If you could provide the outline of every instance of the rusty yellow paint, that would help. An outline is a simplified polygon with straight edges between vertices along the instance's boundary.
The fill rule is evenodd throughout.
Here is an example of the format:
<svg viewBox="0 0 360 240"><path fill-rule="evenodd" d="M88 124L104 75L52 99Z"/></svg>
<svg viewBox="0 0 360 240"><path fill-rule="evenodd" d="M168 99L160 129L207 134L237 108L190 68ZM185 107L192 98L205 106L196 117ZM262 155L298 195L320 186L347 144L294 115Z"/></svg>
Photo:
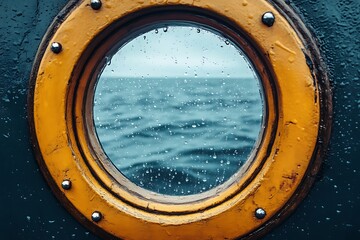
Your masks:
<svg viewBox="0 0 360 240"><path fill-rule="evenodd" d="M139 1L127 0L120 1L108 0L103 2L103 7L97 11L92 10L87 1L82 1L65 19L52 36L50 42L60 42L64 50L59 54L55 54L48 48L45 52L40 63L34 90L33 115L36 135L43 163L58 187L64 179L72 180L72 188L66 191L59 188L74 208L91 222L92 211L100 211L104 217L100 222L94 224L116 237L126 239L171 239L232 239L247 235L259 228L285 206L304 177L312 157L317 140L320 117L319 103L313 100L319 98L316 83L307 65L303 51L304 47L300 39L287 21L274 7L264 0L252 1L224 0L143 0ZM112 23L132 13L148 8L169 5L192 6L209 11L230 20L246 33L259 48L260 53L267 56L272 69L277 96L273 96L269 82L263 82L268 104L267 109L268 119L261 144L252 163L240 177L231 180L216 190L210 190L211 194L179 197L150 194L147 199L136 193L138 187L130 184L130 189L117 184L111 176L98 162L89 146L83 112L87 81L91 78L91 69L87 69L78 76L74 75L75 67L93 39ZM275 25L270 28L261 23L261 15L267 11L272 11L276 17ZM254 218L254 210L259 207L265 208L267 216L261 220ZM92 56L88 64L96 65L96 56ZM259 171L251 181L247 182L258 167ZM71 88L75 81L78 85L76 89ZM275 129L276 133L272 138L271 131ZM272 146L271 151L267 152L267 146Z"/></svg>

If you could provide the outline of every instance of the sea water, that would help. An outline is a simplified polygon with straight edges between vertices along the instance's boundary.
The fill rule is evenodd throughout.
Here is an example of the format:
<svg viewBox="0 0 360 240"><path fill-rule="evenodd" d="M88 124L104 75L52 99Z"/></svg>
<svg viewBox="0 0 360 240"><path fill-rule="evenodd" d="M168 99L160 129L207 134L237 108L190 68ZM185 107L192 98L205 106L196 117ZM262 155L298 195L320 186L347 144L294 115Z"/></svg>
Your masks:
<svg viewBox="0 0 360 240"><path fill-rule="evenodd" d="M261 132L263 115L263 102L258 81L254 78L143 78L116 78L102 77L97 84L94 100L94 107L93 112L96 131L100 142L107 156L120 172L137 185L154 192L171 195L189 195L203 192L222 184L238 171L247 160Z"/></svg>

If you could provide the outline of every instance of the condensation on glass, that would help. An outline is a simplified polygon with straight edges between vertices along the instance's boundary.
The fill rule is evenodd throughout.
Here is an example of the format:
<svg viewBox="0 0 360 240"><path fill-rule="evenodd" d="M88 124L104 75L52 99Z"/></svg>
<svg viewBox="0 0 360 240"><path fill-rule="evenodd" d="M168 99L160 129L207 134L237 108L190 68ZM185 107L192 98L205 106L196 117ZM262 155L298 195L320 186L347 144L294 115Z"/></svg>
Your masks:
<svg viewBox="0 0 360 240"><path fill-rule="evenodd" d="M263 116L265 112L260 81L252 65L242 50L232 40L213 30L203 26L176 23L156 25L140 32L133 38L109 54L107 63L98 77L94 97L93 114L96 133L104 151L112 163L124 176L137 185L145 189L162 194L171 195L189 195L203 192L220 185L231 178L244 164L249 158L261 134Z"/></svg>

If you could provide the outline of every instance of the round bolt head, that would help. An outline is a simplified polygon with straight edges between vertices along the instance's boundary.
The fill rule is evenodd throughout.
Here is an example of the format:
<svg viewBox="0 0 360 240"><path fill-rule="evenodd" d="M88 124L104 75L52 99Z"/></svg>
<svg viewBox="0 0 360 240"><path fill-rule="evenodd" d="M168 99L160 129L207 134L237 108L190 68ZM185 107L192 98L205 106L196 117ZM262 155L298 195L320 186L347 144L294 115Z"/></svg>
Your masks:
<svg viewBox="0 0 360 240"><path fill-rule="evenodd" d="M68 190L71 189L72 184L70 180L64 180L61 185L64 190Z"/></svg>
<svg viewBox="0 0 360 240"><path fill-rule="evenodd" d="M91 9L98 10L101 8L102 4L101 0L91 0L90 2L90 6L93 8Z"/></svg>
<svg viewBox="0 0 360 240"><path fill-rule="evenodd" d="M255 216L257 219L261 219L265 218L266 214L266 211L265 210L261 208L257 208L255 211Z"/></svg>
<svg viewBox="0 0 360 240"><path fill-rule="evenodd" d="M275 17L273 13L271 12L265 12L262 16L262 20L263 24L264 24L269 27L273 26L273 25L275 21Z"/></svg>
<svg viewBox="0 0 360 240"><path fill-rule="evenodd" d="M102 214L100 212L96 211L94 211L91 216L92 220L95 222L99 222L102 218Z"/></svg>
<svg viewBox="0 0 360 240"><path fill-rule="evenodd" d="M62 50L62 46L61 44L57 42L53 42L51 45L51 49L53 53L54 52L56 54L60 53Z"/></svg>

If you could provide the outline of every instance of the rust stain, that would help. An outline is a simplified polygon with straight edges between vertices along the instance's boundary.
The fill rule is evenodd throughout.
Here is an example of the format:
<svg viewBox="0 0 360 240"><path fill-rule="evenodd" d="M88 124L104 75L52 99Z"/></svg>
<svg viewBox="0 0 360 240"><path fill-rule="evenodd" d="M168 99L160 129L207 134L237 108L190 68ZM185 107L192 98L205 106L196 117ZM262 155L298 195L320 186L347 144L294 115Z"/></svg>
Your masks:
<svg viewBox="0 0 360 240"><path fill-rule="evenodd" d="M297 121L295 120L293 121L287 121L285 124L286 126L291 125L296 125L297 123Z"/></svg>
<svg viewBox="0 0 360 240"><path fill-rule="evenodd" d="M286 191L286 192L293 188L293 186L296 186L295 182L296 182L298 175L298 173L294 171L290 174L281 175L284 180L283 180L280 185L280 190L282 191Z"/></svg>
<svg viewBox="0 0 360 240"><path fill-rule="evenodd" d="M271 199L276 195L277 191L275 186L271 187L269 190L269 195L270 193L269 198L270 199Z"/></svg>
<svg viewBox="0 0 360 240"><path fill-rule="evenodd" d="M46 152L45 154L47 155L50 155L64 147L64 144L57 144L54 146L49 145L48 149L51 149L47 151Z"/></svg>
<svg viewBox="0 0 360 240"><path fill-rule="evenodd" d="M291 180L292 184L294 184L297 178L298 175L299 174L293 171L290 175L284 175L281 177L287 179Z"/></svg>

